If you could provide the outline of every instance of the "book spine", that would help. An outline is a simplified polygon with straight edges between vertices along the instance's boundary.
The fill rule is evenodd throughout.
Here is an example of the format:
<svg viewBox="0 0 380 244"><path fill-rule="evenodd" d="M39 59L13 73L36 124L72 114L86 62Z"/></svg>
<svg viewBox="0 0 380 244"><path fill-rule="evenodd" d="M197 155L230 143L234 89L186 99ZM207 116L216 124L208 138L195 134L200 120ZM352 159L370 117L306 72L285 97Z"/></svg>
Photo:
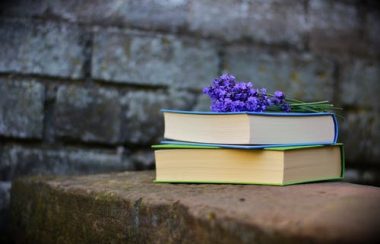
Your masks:
<svg viewBox="0 0 380 244"><path fill-rule="evenodd" d="M339 131L339 127L336 115L334 114L332 114L333 119L334 123L334 139L333 143L337 143L338 139Z"/></svg>

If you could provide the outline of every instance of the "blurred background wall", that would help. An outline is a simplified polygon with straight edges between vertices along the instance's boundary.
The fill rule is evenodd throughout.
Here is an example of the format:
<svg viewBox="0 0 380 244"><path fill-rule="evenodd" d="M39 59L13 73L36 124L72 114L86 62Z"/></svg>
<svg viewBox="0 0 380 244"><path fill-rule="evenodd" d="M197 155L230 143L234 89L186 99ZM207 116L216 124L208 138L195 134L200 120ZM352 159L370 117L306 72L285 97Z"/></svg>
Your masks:
<svg viewBox="0 0 380 244"><path fill-rule="evenodd" d="M256 86L284 90L289 97L307 100L329 100L344 109L344 119L340 120L341 131L340 140L346 144L347 181L380 185L380 118L379 114L380 76L380 9L376 1L354 0L155 0L75 0L15 0L1 2L0 12L0 220L5 219L11 181L19 176L38 174L85 174L112 171L154 169L154 159L149 146L162 138L163 122L159 109L208 110L208 99L201 94L201 89L210 83L213 78L224 72L232 72L239 80L253 81Z"/></svg>

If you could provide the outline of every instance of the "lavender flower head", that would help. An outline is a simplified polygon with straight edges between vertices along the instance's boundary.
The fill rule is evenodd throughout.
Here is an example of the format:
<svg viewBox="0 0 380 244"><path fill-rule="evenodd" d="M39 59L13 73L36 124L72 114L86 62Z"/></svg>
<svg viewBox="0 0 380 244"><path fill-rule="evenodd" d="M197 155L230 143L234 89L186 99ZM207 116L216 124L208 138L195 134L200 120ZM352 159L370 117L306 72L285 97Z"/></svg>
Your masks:
<svg viewBox="0 0 380 244"><path fill-rule="evenodd" d="M251 82L239 82L233 75L227 74L223 74L218 78L214 79L211 86L203 88L203 93L208 95L211 100L211 111L218 112L239 112L243 111L256 112L263 112L272 107L276 107L286 112L290 112L290 106L285 100L285 94L281 91L277 91L272 95L268 95L265 88L256 89Z"/></svg>

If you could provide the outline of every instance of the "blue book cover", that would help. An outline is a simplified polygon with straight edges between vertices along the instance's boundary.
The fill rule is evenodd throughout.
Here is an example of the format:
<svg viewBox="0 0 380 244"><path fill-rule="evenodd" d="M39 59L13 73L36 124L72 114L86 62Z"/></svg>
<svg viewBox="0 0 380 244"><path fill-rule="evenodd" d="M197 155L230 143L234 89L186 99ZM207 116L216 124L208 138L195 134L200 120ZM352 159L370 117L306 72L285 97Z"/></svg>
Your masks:
<svg viewBox="0 0 380 244"><path fill-rule="evenodd" d="M170 140L162 140L159 145L153 145L152 147L157 149L170 148L206 148L210 149L213 148L218 149L216 148L235 149L249 150L258 149L274 149L278 148L282 149L297 148L320 147L332 145L343 145L339 143L314 144L262 144L248 145L228 144L206 143L202 143L190 142Z"/></svg>
<svg viewBox="0 0 380 244"><path fill-rule="evenodd" d="M214 141L210 144L222 144L226 145L233 144L265 144L282 145L287 144L296 145L321 144L323 145L336 143L338 138L338 123L335 114L327 112L319 113L296 113L288 112L290 113L278 112L222 112L185 111L162 109L165 119L165 139L177 141L182 141L188 143L210 143L210 141L192 140L192 137L196 138L200 131L198 127L199 125L207 127L207 123L213 123L208 129L212 131L214 127L218 128L219 120L229 117L229 115L246 115L250 118L254 117L259 118L266 118L264 117L272 118L271 121L278 121L272 119L278 117L279 121L284 118L288 118L292 119L297 118L303 118L330 117L332 122L328 122L330 130L330 134L335 134L329 140L325 140L301 142L294 141L290 143L279 143L275 140L268 143L231 143L226 140L224 142ZM190 123L195 120L186 120L189 118L197 118L197 115L202 115L198 117L210 116L209 118L216 116L214 120L208 120L212 122L203 123L202 121L194 125ZM303 134L318 134L317 128L310 126L310 129L305 129L305 124L307 128L307 123L303 122L304 127L302 131L300 130ZM298 123L301 124L302 119L300 120L294 120L294 123L288 128L298 133L297 129ZM167 132L172 130L174 124L176 128L176 133L180 132L181 134L173 136L169 132L169 137ZM287 129L287 126L281 126L280 123L272 125L272 129L281 128L279 127ZM168 121L167 117L176 118L171 115L180 115L177 120L172 120ZM231 124L230 131L235 129L240 130L237 127ZM186 132L187 136L190 140L185 137L182 138L182 132ZM257 145L250 146L251 147L261 147ZM206 131L203 127L201 130ZM254 127L251 122L251 127Z"/></svg>

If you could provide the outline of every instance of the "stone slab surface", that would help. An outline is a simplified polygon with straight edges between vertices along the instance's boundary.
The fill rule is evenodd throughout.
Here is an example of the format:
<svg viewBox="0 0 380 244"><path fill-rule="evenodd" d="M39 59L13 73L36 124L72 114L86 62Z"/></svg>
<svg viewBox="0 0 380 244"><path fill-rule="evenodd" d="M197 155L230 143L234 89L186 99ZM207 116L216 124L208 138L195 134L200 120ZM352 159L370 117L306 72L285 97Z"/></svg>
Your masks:
<svg viewBox="0 0 380 244"><path fill-rule="evenodd" d="M380 237L375 233L380 223L380 188L337 182L330 182L298 185L283 187L244 185L169 184L153 184L154 172L145 171L80 177L46 178L28 178L16 181L12 187L11 204L12 232L18 241L32 243L118 243L122 242L155 243L285 243L300 243L307 242L319 243L356 242L367 243Z"/></svg>

